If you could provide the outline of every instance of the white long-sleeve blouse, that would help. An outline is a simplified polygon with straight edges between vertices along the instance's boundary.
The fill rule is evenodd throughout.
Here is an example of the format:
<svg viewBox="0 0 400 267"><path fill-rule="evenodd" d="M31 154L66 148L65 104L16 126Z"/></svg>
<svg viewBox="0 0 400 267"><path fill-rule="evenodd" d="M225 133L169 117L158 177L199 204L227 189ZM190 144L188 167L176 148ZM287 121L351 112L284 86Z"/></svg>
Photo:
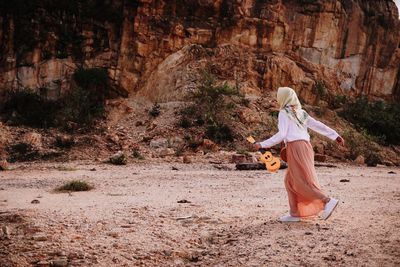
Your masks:
<svg viewBox="0 0 400 267"><path fill-rule="evenodd" d="M335 140L339 135L336 131L327 126L321 122L309 116L308 117L305 124L306 127L299 127L295 122L290 119L284 110L280 110L278 117L278 132L270 138L264 141L260 142L261 147L268 148L280 143L284 141L285 143L298 140L303 140L310 141L310 136L308 133L308 128L309 128L331 139L331 140Z"/></svg>

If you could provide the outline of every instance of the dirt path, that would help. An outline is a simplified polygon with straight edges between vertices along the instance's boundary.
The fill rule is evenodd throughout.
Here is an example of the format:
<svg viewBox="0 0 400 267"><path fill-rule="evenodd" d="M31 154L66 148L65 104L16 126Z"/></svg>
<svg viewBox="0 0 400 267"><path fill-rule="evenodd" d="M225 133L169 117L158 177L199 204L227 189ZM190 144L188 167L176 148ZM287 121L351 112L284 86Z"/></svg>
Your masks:
<svg viewBox="0 0 400 267"><path fill-rule="evenodd" d="M320 182L326 192L340 199L340 206L328 221L317 220L292 224L282 224L275 219L287 212L287 198L283 183L283 170L274 175L263 171L235 171L232 165L153 163L132 164L124 167L78 163L66 164L40 164L26 167L20 166L13 170L0 173L0 224L3 229L3 236L0 241L0 266L131 266L400 266L400 169L384 167L370 168L341 165L337 168L317 167ZM72 179L83 179L94 185L95 189L89 192L65 193L53 193L53 189ZM30 204L33 199L39 200L40 204ZM176 203L180 200L186 200L190 203ZM5 231L9 231L9 240L5 236ZM346 178L350 182L339 182Z"/></svg>

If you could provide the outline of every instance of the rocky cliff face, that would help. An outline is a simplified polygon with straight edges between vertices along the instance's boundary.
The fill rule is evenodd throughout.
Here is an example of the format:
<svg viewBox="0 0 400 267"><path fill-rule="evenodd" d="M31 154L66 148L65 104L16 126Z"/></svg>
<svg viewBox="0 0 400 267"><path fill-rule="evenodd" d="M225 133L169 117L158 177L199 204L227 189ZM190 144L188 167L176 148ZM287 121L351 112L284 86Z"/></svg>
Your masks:
<svg viewBox="0 0 400 267"><path fill-rule="evenodd" d="M178 99L195 85L200 70L206 66L221 79L240 84L241 88L248 93L258 94L275 89L279 86L290 86L296 89L306 101L312 101L320 93L355 95L361 93L380 98L400 98L400 23L396 6L392 0L365 1L361 0L270 0L266 1L254 0L177 0L101 1L97 0L47 1L34 0L29 2L19 0L9 4L1 3L0 32L0 90L22 87L35 89L49 97L56 98L69 88L69 79L76 67L105 67L114 87L118 92L142 95L153 101L166 101Z"/></svg>

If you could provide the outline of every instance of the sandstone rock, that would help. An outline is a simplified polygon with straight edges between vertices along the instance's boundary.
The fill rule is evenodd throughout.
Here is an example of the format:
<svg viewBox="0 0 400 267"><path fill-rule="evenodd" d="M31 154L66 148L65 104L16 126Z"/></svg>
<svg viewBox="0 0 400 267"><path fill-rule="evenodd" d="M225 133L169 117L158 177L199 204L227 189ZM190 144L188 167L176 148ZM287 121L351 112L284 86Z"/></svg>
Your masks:
<svg viewBox="0 0 400 267"><path fill-rule="evenodd" d="M69 148L73 146L75 142L74 138L72 136L64 135L58 135L56 138L56 145L61 148Z"/></svg>
<svg viewBox="0 0 400 267"><path fill-rule="evenodd" d="M206 151L211 151L215 152L219 150L219 146L215 143L212 141L208 139L204 139L202 144L201 148Z"/></svg>
<svg viewBox="0 0 400 267"><path fill-rule="evenodd" d="M161 0L156 6L152 0L142 0L134 7L114 4L105 4L107 9L121 17L123 22L118 29L91 17L86 18L89 27L104 33L96 36L93 31L83 30L78 33L85 37L83 48L86 65L107 68L114 91L129 92L135 91L149 99L171 100L183 95L193 84L193 70L201 68L203 63L213 59L213 64L223 66L218 73L234 81L234 70L242 71L243 88L255 87L262 92L283 84L297 88L306 99L313 99L309 93L316 80L323 80L331 92L349 92L353 90L376 96L389 96L397 94L400 53L398 52L399 34L398 14L394 1L238 1L215 1L195 0L187 2L182 7L180 2ZM69 54L66 58L41 58L49 44L37 39L37 47L24 52L12 42L4 42L1 58L5 58L0 74L0 88L47 88L49 98L53 98L68 90L70 78L80 62ZM37 30L39 36L54 25L43 19L50 16L51 10L40 5L26 15L26 21L40 25ZM3 30L11 35L29 25L11 24ZM240 51L228 60L219 60L229 53L232 46L238 47ZM174 23L166 24L171 15L175 17ZM284 55L277 61L269 55ZM82 18L78 17L74 24L83 24ZM65 21L67 28L74 28L71 22ZM51 38L60 39L54 31ZM72 40L64 45L73 46ZM1 16L11 17L7 12ZM207 50L203 47L214 47ZM21 64L16 65L17 59Z"/></svg>
<svg viewBox="0 0 400 267"><path fill-rule="evenodd" d="M158 152L158 156L163 157L169 156L173 156L175 154L175 150L171 148L161 148L163 149L158 149L157 152Z"/></svg>
<svg viewBox="0 0 400 267"><path fill-rule="evenodd" d="M45 261L43 260L38 262L37 262L35 266L38 267L48 267L50 266L50 262L49 261Z"/></svg>
<svg viewBox="0 0 400 267"><path fill-rule="evenodd" d="M31 201L31 204L38 204L41 202L39 200L35 199Z"/></svg>
<svg viewBox="0 0 400 267"><path fill-rule="evenodd" d="M185 141L181 138L176 136L176 137L169 138L168 143L171 148L176 148L174 149L181 148L185 143Z"/></svg>
<svg viewBox="0 0 400 267"><path fill-rule="evenodd" d="M258 161L256 157L251 155L241 154L233 154L231 157L231 163L239 164L242 163L254 163Z"/></svg>
<svg viewBox="0 0 400 267"><path fill-rule="evenodd" d="M261 122L261 117L259 113L249 108L245 108L241 110L239 114L241 122L246 124L253 123L257 123Z"/></svg>
<svg viewBox="0 0 400 267"><path fill-rule="evenodd" d="M361 165L365 164L365 158L361 155L357 156L357 157L354 161L355 163Z"/></svg>
<svg viewBox="0 0 400 267"><path fill-rule="evenodd" d="M9 169L9 165L7 161L8 160L1 160L0 163L0 171L4 171Z"/></svg>
<svg viewBox="0 0 400 267"><path fill-rule="evenodd" d="M59 258L61 259L55 259L51 261L50 266L53 267L63 267L68 266L68 260L63 258Z"/></svg>
<svg viewBox="0 0 400 267"><path fill-rule="evenodd" d="M126 165L127 163L127 157L123 151L118 151L117 153L113 155L109 158L109 162L115 165Z"/></svg>
<svg viewBox="0 0 400 267"><path fill-rule="evenodd" d="M4 225L2 227L2 231L1 238L4 239L10 239L10 228L8 226Z"/></svg>
<svg viewBox="0 0 400 267"><path fill-rule="evenodd" d="M157 138L159 139L154 139L150 141L150 148L154 149L161 148L167 148L169 145L168 140L165 138Z"/></svg>
<svg viewBox="0 0 400 267"><path fill-rule="evenodd" d="M314 160L320 162L325 162L326 160L326 155L319 154L315 154L314 156Z"/></svg>
<svg viewBox="0 0 400 267"><path fill-rule="evenodd" d="M183 163L188 164L192 163L192 160L190 156L186 155L184 155L183 158Z"/></svg>
<svg viewBox="0 0 400 267"><path fill-rule="evenodd" d="M324 149L325 149L323 144L321 143L319 143L314 146L314 151L319 154L324 154Z"/></svg>
<svg viewBox="0 0 400 267"><path fill-rule="evenodd" d="M33 132L32 132L24 135L23 140L24 143L30 145L32 148L36 149L40 149L42 146L42 138L41 134Z"/></svg>
<svg viewBox="0 0 400 267"><path fill-rule="evenodd" d="M38 241L47 241L49 239L48 236L41 234L33 236L33 240Z"/></svg>

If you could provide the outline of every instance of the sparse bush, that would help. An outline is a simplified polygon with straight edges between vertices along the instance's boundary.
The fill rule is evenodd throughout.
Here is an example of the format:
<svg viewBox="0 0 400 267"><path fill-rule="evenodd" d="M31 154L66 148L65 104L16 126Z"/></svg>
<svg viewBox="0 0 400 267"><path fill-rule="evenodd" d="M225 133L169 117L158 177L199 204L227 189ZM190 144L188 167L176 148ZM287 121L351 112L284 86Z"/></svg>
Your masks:
<svg viewBox="0 0 400 267"><path fill-rule="evenodd" d="M206 131L206 137L218 143L232 142L234 138L233 137L233 132L231 128L227 125L226 124L218 123L219 124L208 125Z"/></svg>
<svg viewBox="0 0 400 267"><path fill-rule="evenodd" d="M201 141L196 139L189 135L185 135L184 139L188 144L189 147L193 149L195 149L201 145L202 143Z"/></svg>
<svg viewBox="0 0 400 267"><path fill-rule="evenodd" d="M144 159L144 156L140 153L139 149L134 149L132 153L132 156L137 159L142 160Z"/></svg>
<svg viewBox="0 0 400 267"><path fill-rule="evenodd" d="M192 124L190 120L186 117L182 116L179 121L179 126L185 129L186 129L192 126Z"/></svg>
<svg viewBox="0 0 400 267"><path fill-rule="evenodd" d="M16 91L12 91L8 93L1 112L4 116L4 120L14 125L24 125L39 128L45 128L53 126L56 124L56 116L57 111L60 107L60 103L52 100L46 100L34 92L27 90L20 90Z"/></svg>
<svg viewBox="0 0 400 267"><path fill-rule="evenodd" d="M231 88L227 83L217 84L215 77L208 72L204 72L200 83L195 91L191 92L189 98L192 103L181 110L181 117L179 124L181 127L186 129L195 126L205 126L205 136L210 139L218 143L230 142L233 141L234 134L233 130L229 126L233 120L234 111L237 103L242 103L244 98L239 93L238 88Z"/></svg>
<svg viewBox="0 0 400 267"><path fill-rule="evenodd" d="M378 163L379 165L381 162L381 160L378 154L374 153L369 153L365 160L365 163L368 165L366 166L372 167L376 167Z"/></svg>
<svg viewBox="0 0 400 267"><path fill-rule="evenodd" d="M343 134L343 136L346 141L346 145L349 149L349 157L352 161L353 160L357 158L357 156L361 155L365 157L366 159L371 153L374 154L379 154L380 150L379 146L376 144L374 138L368 135L365 131L360 133L357 132L353 130L346 130Z"/></svg>
<svg viewBox="0 0 400 267"><path fill-rule="evenodd" d="M85 181L77 180L71 180L73 181L67 182L63 185L61 187L57 188L57 191L88 191L92 189L93 187L86 182Z"/></svg>
<svg viewBox="0 0 400 267"><path fill-rule="evenodd" d="M346 96L344 95L335 95L329 102L329 106L334 109L340 108L344 106L348 100Z"/></svg>
<svg viewBox="0 0 400 267"><path fill-rule="evenodd" d="M103 116L105 100L108 93L108 79L106 71L102 69L78 69L73 75L76 85L72 86L69 92L58 100L50 100L45 98L34 92L25 89L16 91L9 92L5 99L2 109L0 111L4 120L11 124L18 125L23 125L40 128L55 127L66 127L68 122L73 122L82 125L90 125L94 119Z"/></svg>
<svg viewBox="0 0 400 267"><path fill-rule="evenodd" d="M338 114L347 120L355 124L360 130L365 129L369 134L379 138L381 143L400 145L400 121L398 118L398 114L400 114L400 103L386 103L382 101L371 102L365 97L360 97L353 101L347 101L343 107L343 111Z"/></svg>

